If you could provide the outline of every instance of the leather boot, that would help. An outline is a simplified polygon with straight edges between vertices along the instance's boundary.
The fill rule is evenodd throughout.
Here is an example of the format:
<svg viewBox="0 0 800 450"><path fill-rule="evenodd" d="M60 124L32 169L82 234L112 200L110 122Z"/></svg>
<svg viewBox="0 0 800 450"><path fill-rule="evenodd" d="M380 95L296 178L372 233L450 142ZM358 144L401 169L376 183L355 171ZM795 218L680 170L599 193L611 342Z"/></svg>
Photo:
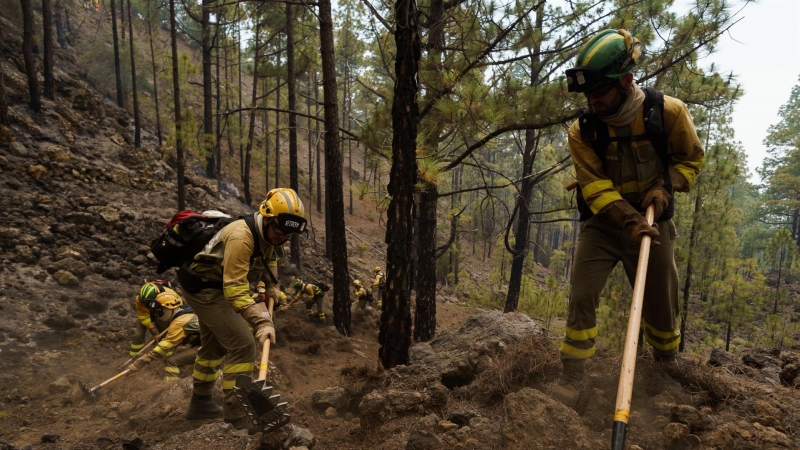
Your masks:
<svg viewBox="0 0 800 450"><path fill-rule="evenodd" d="M565 405L571 408L575 407L580 396L583 385L583 370L565 366L561 375L557 381L551 388L551 396Z"/></svg>
<svg viewBox="0 0 800 450"><path fill-rule="evenodd" d="M677 361L676 354L675 353L671 354L654 354L653 356L656 363L671 365L677 365Z"/></svg>
<svg viewBox="0 0 800 450"><path fill-rule="evenodd" d="M221 409L213 400L211 395L199 395L193 394L188 408L185 417L188 420L200 420L221 418L223 414Z"/></svg>

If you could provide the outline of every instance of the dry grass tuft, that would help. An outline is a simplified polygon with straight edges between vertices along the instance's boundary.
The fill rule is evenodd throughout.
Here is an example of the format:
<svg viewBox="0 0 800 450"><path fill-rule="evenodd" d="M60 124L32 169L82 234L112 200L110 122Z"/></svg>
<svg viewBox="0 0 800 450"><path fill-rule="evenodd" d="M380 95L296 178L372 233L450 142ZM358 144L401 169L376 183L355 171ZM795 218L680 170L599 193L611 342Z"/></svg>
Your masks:
<svg viewBox="0 0 800 450"><path fill-rule="evenodd" d="M320 352L322 347L322 343L316 342L318 343L312 343L307 346L306 347L303 352L304 353L308 355L318 355Z"/></svg>
<svg viewBox="0 0 800 450"><path fill-rule="evenodd" d="M342 380L340 384L345 390L345 394L348 404L348 410L356 412L358 409L358 404L365 395L383 386L385 372L381 365L366 365L362 364L358 365L347 366L341 369Z"/></svg>
<svg viewBox="0 0 800 450"><path fill-rule="evenodd" d="M705 365L701 362L690 359L682 359L678 366L663 365L662 370L684 387L685 391L694 396L701 403L712 406L722 403L734 403L738 397L744 394L741 384L741 379L731 374L726 370Z"/></svg>
<svg viewBox="0 0 800 450"><path fill-rule="evenodd" d="M471 391L486 393L494 399L498 399L525 386L543 382L556 376L560 373L561 365L558 353L546 337L537 336L522 339L506 348L503 352L497 355L490 366L477 376L471 387Z"/></svg>

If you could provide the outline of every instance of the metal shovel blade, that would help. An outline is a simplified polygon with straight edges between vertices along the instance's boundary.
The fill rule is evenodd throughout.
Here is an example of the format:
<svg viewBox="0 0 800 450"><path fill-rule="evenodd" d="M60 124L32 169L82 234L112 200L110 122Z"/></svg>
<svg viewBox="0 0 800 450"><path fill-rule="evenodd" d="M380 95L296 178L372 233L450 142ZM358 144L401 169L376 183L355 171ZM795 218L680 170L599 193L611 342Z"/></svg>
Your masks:
<svg viewBox="0 0 800 450"><path fill-rule="evenodd" d="M95 389L89 388L89 387L83 380L79 380L79 385L82 391L93 401L97 399L96 392L95 394Z"/></svg>
<svg viewBox="0 0 800 450"><path fill-rule="evenodd" d="M266 380L262 379L254 381L248 375L241 375L237 377L236 384L233 389L236 397L241 404L252 423L265 434L276 430L289 423L292 418L285 412L289 403L280 402L280 395L272 395L273 387L266 384Z"/></svg>

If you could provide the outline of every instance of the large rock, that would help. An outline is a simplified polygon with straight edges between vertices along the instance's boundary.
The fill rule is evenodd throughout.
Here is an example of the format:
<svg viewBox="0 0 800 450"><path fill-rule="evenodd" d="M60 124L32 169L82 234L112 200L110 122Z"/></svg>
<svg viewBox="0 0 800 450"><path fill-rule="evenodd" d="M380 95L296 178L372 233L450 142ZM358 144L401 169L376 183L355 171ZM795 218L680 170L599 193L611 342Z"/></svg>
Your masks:
<svg viewBox="0 0 800 450"><path fill-rule="evenodd" d="M320 409L325 409L328 407L333 407L340 410L347 406L346 392L343 388L336 386L338 387L329 387L323 390L317 390L312 393L312 405Z"/></svg>
<svg viewBox="0 0 800 450"><path fill-rule="evenodd" d="M713 366L729 366L735 364L735 360L734 356L730 353L720 349L714 348L711 353L709 359L707 363Z"/></svg>
<svg viewBox="0 0 800 450"><path fill-rule="evenodd" d="M53 278L57 281L59 285L66 286L77 286L80 284L80 280L74 275L70 272L65 270L59 270L53 274Z"/></svg>
<svg viewBox="0 0 800 450"><path fill-rule="evenodd" d="M435 414L430 414L417 421L411 429L409 435L406 445L406 450L435 450L444 449L445 447L441 439L436 434L436 427L439 421L439 417Z"/></svg>
<svg viewBox="0 0 800 450"><path fill-rule="evenodd" d="M316 440L315 436L306 428L295 426L292 430L289 436L283 444L284 448L304 446L310 449L314 447Z"/></svg>
<svg viewBox="0 0 800 450"><path fill-rule="evenodd" d="M499 310L471 316L460 329L443 331L429 343L416 344L410 351L410 362L423 364L442 374L442 382L446 387L452 388L469 384L485 365L478 362L487 358L483 355L493 356L506 346L523 338L540 335L544 331L529 316L519 313L502 314Z"/></svg>
<svg viewBox="0 0 800 450"><path fill-rule="evenodd" d="M61 394L66 393L70 391L72 386L68 379L65 377L61 377L51 382L48 386L48 392L51 394Z"/></svg>
<svg viewBox="0 0 800 450"><path fill-rule="evenodd" d="M47 267L47 271L52 274L61 271L68 271L80 279L84 278L88 273L88 266L83 262L70 257L66 257L57 261Z"/></svg>
<svg viewBox="0 0 800 450"><path fill-rule="evenodd" d="M575 411L552 399L540 391L529 388L524 388L519 391L506 396L503 402L503 412L504 422L501 429L505 449L510 450L580 449L588 450L598 448L596 444L589 441L579 416Z"/></svg>

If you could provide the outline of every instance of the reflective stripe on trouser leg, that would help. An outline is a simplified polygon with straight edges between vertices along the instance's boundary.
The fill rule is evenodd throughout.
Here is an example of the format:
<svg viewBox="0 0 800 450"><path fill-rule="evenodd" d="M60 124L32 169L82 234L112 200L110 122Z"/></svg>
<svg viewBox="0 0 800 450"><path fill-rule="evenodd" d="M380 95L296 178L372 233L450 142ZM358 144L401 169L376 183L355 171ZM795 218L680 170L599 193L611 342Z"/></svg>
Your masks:
<svg viewBox="0 0 800 450"><path fill-rule="evenodd" d="M130 356L134 356L144 347L145 343L145 336L148 332L146 328L138 320L136 321L135 334L133 340L132 340L129 352Z"/></svg>
<svg viewBox="0 0 800 450"><path fill-rule="evenodd" d="M185 366L191 365L195 363L197 354L197 348L191 347L178 352L164 359L164 379L169 381L178 379L180 375L180 369Z"/></svg>
<svg viewBox="0 0 800 450"><path fill-rule="evenodd" d="M651 247L644 293L644 299L642 311L642 327L645 339L653 348L654 355L671 355L676 353L680 344L679 317L680 308L679 304L678 287L679 282L677 267L674 260L674 241L676 234L674 223L670 220L658 221L659 237L660 246ZM623 259L629 279L633 280L638 259L638 249L634 250L628 249Z"/></svg>
<svg viewBox="0 0 800 450"><path fill-rule="evenodd" d="M600 294L604 287L608 277L622 256L622 246L628 243L623 231L613 226L603 217L596 216L581 223L578 242L576 250L571 284L572 288L564 340L560 348L560 356L565 367L569 366L576 367L582 365L585 359L593 355L595 351L595 339L597 335L596 320L596 311L600 301Z"/></svg>
<svg viewBox="0 0 800 450"><path fill-rule="evenodd" d="M233 394L232 388L236 377L241 374L251 375L255 356L255 341L246 321L229 306L221 290L207 289L195 294L185 294L185 299L197 314L200 324L201 345L195 365L195 373L208 373L199 368L201 361L213 363L218 367L224 357L223 376L223 387L224 391L223 414L225 419L234 420L244 416L245 412ZM214 383L202 383L195 377L194 394L210 395Z"/></svg>
<svg viewBox="0 0 800 450"><path fill-rule="evenodd" d="M305 302L306 312L308 316L308 317L313 319L314 315L313 310L314 300L312 299Z"/></svg>

